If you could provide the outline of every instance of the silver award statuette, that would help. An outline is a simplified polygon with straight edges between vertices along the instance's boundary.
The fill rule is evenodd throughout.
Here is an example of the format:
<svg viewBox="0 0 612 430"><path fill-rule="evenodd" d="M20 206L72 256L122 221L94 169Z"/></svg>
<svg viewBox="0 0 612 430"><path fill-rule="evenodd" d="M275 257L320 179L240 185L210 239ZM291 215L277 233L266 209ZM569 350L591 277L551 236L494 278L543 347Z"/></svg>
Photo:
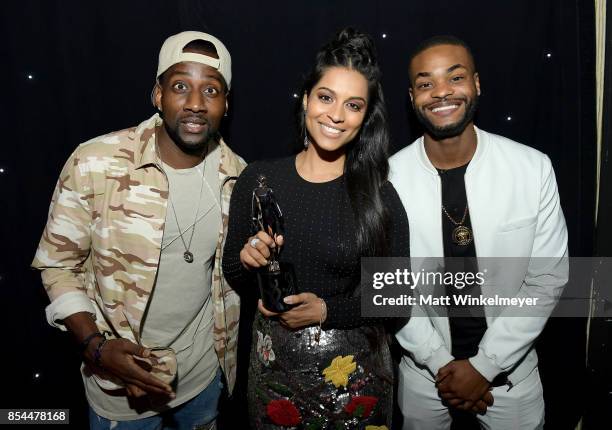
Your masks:
<svg viewBox="0 0 612 430"><path fill-rule="evenodd" d="M265 308L274 312L284 312L290 309L291 305L284 303L283 298L297 293L295 272L292 264L280 260L280 250L278 246L270 250L269 264L256 272L261 296ZM272 190L267 184L266 176L259 175L257 179L257 186L253 191L251 213L253 234L259 231L264 231L273 238L284 234L283 215Z"/></svg>

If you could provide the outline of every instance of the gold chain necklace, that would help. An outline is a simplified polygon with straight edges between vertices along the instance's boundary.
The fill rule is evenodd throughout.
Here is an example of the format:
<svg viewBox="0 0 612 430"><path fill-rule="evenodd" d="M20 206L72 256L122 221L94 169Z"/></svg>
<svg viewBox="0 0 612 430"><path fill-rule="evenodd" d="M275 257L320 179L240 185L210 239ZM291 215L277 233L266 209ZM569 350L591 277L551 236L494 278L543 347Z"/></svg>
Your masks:
<svg viewBox="0 0 612 430"><path fill-rule="evenodd" d="M451 216L442 204L442 209L447 218L455 225L451 235L454 243L461 246L467 246L472 242L473 238L473 234L470 228L463 225L466 219L468 211L467 203L462 218L459 222Z"/></svg>

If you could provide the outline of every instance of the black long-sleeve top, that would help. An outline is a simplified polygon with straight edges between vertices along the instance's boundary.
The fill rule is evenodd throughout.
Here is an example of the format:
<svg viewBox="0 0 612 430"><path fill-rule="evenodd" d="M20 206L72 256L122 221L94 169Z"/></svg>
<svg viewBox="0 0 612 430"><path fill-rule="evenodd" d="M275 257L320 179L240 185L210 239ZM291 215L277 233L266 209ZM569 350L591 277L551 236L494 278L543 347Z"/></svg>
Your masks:
<svg viewBox="0 0 612 430"><path fill-rule="evenodd" d="M239 254L247 240L251 236L250 225L252 192L257 185L257 177L261 174L266 175L268 187L272 188L284 217L284 242L280 259L294 264L299 292L311 292L324 299L327 306L327 317L323 328L350 328L380 322L369 318L361 318L361 300L359 294L360 270L360 256L356 246L355 221L343 176L325 183L311 183L299 176L295 166L295 156L286 158L252 163L243 172L236 183L231 197L228 233L223 255L223 272L228 282L239 291L243 288L258 288L254 273L244 268L240 261ZM409 230L406 212L396 191L388 181L381 188L382 199L388 210L390 222L388 237L390 241L390 256L409 257Z"/></svg>

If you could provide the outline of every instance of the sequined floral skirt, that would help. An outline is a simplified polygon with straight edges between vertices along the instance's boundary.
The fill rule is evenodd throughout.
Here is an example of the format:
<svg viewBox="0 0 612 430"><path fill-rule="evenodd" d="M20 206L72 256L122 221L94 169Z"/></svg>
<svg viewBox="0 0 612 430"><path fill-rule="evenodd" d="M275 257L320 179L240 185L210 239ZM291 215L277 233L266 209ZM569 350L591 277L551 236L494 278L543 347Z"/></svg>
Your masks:
<svg viewBox="0 0 612 430"><path fill-rule="evenodd" d="M250 357L248 397L250 421L253 429L284 429L289 428L313 430L322 429L369 429L383 430L391 428L393 397L392 362L383 330L373 327L364 327L347 330L323 330L318 343L315 339L318 328L310 327L295 331L289 331L274 320L268 320L258 314L254 322L253 335L253 346Z"/></svg>

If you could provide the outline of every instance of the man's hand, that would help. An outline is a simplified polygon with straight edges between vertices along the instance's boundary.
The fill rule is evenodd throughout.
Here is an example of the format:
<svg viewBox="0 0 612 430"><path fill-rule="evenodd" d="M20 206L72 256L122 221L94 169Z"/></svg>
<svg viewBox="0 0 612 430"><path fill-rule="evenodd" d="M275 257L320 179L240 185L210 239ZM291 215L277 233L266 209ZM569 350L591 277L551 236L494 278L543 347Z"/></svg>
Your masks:
<svg viewBox="0 0 612 430"><path fill-rule="evenodd" d="M487 391L483 397L483 398L477 401L474 405L471 410L475 413L484 415L486 412L488 407L492 406L494 402L494 399L492 394L491 391Z"/></svg>
<svg viewBox="0 0 612 430"><path fill-rule="evenodd" d="M493 405L493 397L489 390L490 384L471 364L467 359L453 361L440 369L436 378L436 385L438 389L440 397L451 406L455 407L462 410L471 410L478 413L485 413L486 407Z"/></svg>
<svg viewBox="0 0 612 430"><path fill-rule="evenodd" d="M126 391L129 396L140 397L147 394L160 394L174 399L175 395L170 386L154 376L137 363L134 356L148 358L150 354L149 350L126 339L110 339L102 347L100 359L100 363L104 370L121 380L126 384ZM85 357L90 363L94 362L93 357L97 346L102 340L95 342L91 342L85 353Z"/></svg>
<svg viewBox="0 0 612 430"><path fill-rule="evenodd" d="M152 375L135 361L134 356L145 358L149 357L150 351L126 339L115 339L106 341L101 350L100 363L105 370L126 384L126 392L129 396L140 397L149 394L162 394L172 398L175 396L170 386ZM78 312L64 319L65 326L73 333L79 345L92 334L98 332L98 328L95 323L92 315L86 312ZM83 352L84 358L94 367L94 354L97 347L103 340L99 338L93 338Z"/></svg>
<svg viewBox="0 0 612 430"><path fill-rule="evenodd" d="M287 296L284 300L287 304L297 305L284 313L275 313L268 310L264 307L260 299L258 305L259 310L264 316L269 317L277 316L282 324L289 328L294 329L316 324L325 320L326 316L326 308L322 300L312 293L302 293L300 294Z"/></svg>

